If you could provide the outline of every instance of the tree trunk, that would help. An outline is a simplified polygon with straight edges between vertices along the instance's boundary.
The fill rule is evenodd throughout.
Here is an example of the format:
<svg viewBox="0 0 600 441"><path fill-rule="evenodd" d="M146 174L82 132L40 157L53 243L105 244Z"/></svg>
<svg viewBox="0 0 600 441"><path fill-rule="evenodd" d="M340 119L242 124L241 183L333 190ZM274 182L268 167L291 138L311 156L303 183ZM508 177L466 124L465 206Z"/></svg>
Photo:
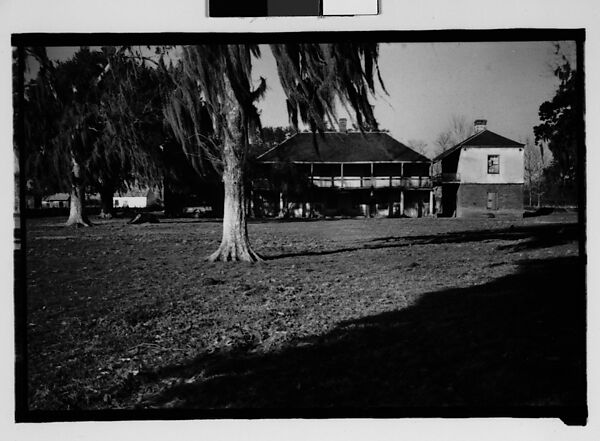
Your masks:
<svg viewBox="0 0 600 441"><path fill-rule="evenodd" d="M229 142L225 141L223 156L224 162L223 180L225 193L224 200L223 231L222 240L218 250L208 257L208 261L238 261L255 262L263 260L251 248L248 237L246 218L246 201L243 174L243 166L237 154Z"/></svg>
<svg viewBox="0 0 600 441"><path fill-rule="evenodd" d="M78 227L83 226L88 227L93 225L90 222L84 212L84 200L85 196L81 169L79 164L73 156L72 158L72 182L70 206L70 212L69 217L66 223L66 226L76 226Z"/></svg>
<svg viewBox="0 0 600 441"><path fill-rule="evenodd" d="M114 208L113 204L114 188L111 186L107 185L102 187L100 191L101 205L100 218L107 219L111 219L114 214Z"/></svg>
<svg viewBox="0 0 600 441"><path fill-rule="evenodd" d="M221 159L223 166L224 202L222 241L218 249L208 257L208 261L240 261L253 262L262 261L261 257L252 250L249 242L247 228L247 205L245 187L246 180L244 175L246 151L248 145L247 130L241 110L233 89L227 77L225 77L226 92L221 103L220 115L213 116L213 127L220 127L224 121L226 126L223 131Z"/></svg>
<svg viewBox="0 0 600 441"><path fill-rule="evenodd" d="M165 217L178 217L175 200L175 196L172 191L168 180L165 176L163 179L163 201L164 213Z"/></svg>
<svg viewBox="0 0 600 441"><path fill-rule="evenodd" d="M246 200L247 198L247 217L250 218L256 217L254 216L253 197L253 196L252 185L248 186L247 195Z"/></svg>

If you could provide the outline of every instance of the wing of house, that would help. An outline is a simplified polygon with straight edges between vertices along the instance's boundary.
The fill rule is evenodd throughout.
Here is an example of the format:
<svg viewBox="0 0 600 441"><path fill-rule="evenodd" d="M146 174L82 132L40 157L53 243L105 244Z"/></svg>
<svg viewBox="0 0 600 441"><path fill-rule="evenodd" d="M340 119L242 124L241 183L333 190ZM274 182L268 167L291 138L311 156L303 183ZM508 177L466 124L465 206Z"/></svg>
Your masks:
<svg viewBox="0 0 600 441"><path fill-rule="evenodd" d="M475 120L475 134L442 153L433 160L436 171L434 178L436 188L437 210L441 215L463 217L474 216L521 215L523 210L524 158L524 145L488 130L486 120Z"/></svg>

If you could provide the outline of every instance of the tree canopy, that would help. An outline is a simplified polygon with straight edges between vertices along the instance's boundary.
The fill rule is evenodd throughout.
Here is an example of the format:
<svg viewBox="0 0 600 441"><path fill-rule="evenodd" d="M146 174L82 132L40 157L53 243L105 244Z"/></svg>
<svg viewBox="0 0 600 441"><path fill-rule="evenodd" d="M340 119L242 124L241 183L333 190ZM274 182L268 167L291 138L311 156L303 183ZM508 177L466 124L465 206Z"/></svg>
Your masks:
<svg viewBox="0 0 600 441"><path fill-rule="evenodd" d="M101 53L84 48L76 53L72 59L56 64L48 60L43 49L36 48L31 51L40 61L40 68L36 79L26 85L24 113L25 123L25 149L27 157L28 176L44 180L55 189L66 189L71 181L71 160L74 159L80 163L84 163L89 159L94 143L99 139L101 131L100 102L96 81L103 69L102 57Z"/></svg>
<svg viewBox="0 0 600 441"><path fill-rule="evenodd" d="M184 47L179 68L174 77L177 87L166 106L165 115L179 142L198 169L202 169L207 161L222 169L221 140L229 134L224 118L223 99L230 84L238 108L245 141L238 147L247 147L250 141L260 136L261 120L255 104L266 92L266 80L262 77L257 87L252 87L252 59L261 57L260 47L254 45L202 45ZM352 109L360 130L375 130L377 125L369 99L369 94L375 92L375 81L378 77L383 88L377 63L378 49L376 44L341 43L337 44L290 44L270 45L276 61L279 79L285 92L289 119L293 128L297 131L299 122L305 123L314 131L324 131L328 125L334 125L336 120L336 99L347 109ZM208 118L212 124L210 137L206 135Z"/></svg>
<svg viewBox="0 0 600 441"><path fill-rule="evenodd" d="M113 191L134 184L156 184L160 181L162 170L160 166L160 146L166 137L162 111L165 84L160 71L141 62L124 48L104 47L100 50L80 49L68 61L54 62L47 58L43 49L33 48L29 51L40 61L40 69L36 77L27 84L25 110L26 141L29 175L49 191L66 190L72 182L71 159L75 159L85 172L82 176L83 184L98 190L108 185Z"/></svg>
<svg viewBox="0 0 600 441"><path fill-rule="evenodd" d="M261 260L249 245L246 223L246 169L250 143L260 135L261 122L256 103L266 92L266 80L262 77L257 85L253 84L252 69L253 59L260 58L261 52L257 45L242 44L238 45L208 45L188 46L183 48L178 72L173 77L178 89L167 102L165 116L179 142L200 169L208 162L222 175L225 193L222 242L218 250L210 256L210 260ZM377 124L369 98L375 91L376 78L385 92L379 73L377 44L349 43L330 44L275 44L270 46L276 61L279 80L285 93L289 119L293 128L297 131L300 120L314 132L323 132L328 124L335 125L337 101L352 113L360 130L376 130ZM203 128L209 120L212 125L209 136Z"/></svg>
<svg viewBox="0 0 600 441"><path fill-rule="evenodd" d="M560 82L553 98L541 104L539 110L540 124L534 127L535 141L539 144L546 144L553 156L550 172L555 175L565 186L575 184L576 178L578 155L578 125L581 118L581 108L578 99L578 73L563 56L562 63L553 71Z"/></svg>
<svg viewBox="0 0 600 441"><path fill-rule="evenodd" d="M223 242L214 259L231 260L257 260L248 243L245 216L246 168L251 143L261 137L261 118L256 104L268 88L264 77L255 82L252 74L253 61L261 56L260 46L247 44L183 46L178 62L167 67L164 62L165 52L158 47L158 56L150 60L128 47L105 47L100 50L80 49L70 61L51 63L42 49L30 48L42 66L28 90L28 140L32 169L45 170L35 176L48 176L48 163L58 186L87 185L115 188L131 182L146 183L156 182L170 173L168 165L174 158L184 156L191 167L200 175L222 175L225 197ZM386 92L378 68L378 44L345 42L330 44L272 44L270 48L276 61L278 78L285 92L289 121L296 132L300 121L316 134L335 124L338 104L346 110L360 131L377 130L377 125L370 99L376 90L376 82Z"/></svg>

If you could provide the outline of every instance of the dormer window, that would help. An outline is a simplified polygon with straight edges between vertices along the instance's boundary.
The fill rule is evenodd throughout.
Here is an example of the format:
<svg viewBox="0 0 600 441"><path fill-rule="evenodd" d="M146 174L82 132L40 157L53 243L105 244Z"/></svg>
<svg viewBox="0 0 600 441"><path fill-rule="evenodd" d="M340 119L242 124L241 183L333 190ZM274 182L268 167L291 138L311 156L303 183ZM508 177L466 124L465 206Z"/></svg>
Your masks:
<svg viewBox="0 0 600 441"><path fill-rule="evenodd" d="M488 174L499 174L500 172L499 155L488 155Z"/></svg>

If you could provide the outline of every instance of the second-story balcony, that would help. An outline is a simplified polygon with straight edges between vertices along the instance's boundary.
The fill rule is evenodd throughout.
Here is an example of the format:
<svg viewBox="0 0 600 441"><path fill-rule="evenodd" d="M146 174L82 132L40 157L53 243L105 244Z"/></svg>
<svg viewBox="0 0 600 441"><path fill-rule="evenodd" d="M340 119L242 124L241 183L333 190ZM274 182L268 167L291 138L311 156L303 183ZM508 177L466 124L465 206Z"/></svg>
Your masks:
<svg viewBox="0 0 600 441"><path fill-rule="evenodd" d="M384 188L388 187L407 188L429 188L433 185L430 178L426 176L416 177L384 176L365 177L355 176L347 176L323 177L315 176L310 180L314 186L322 188L342 188L349 189L372 188Z"/></svg>

